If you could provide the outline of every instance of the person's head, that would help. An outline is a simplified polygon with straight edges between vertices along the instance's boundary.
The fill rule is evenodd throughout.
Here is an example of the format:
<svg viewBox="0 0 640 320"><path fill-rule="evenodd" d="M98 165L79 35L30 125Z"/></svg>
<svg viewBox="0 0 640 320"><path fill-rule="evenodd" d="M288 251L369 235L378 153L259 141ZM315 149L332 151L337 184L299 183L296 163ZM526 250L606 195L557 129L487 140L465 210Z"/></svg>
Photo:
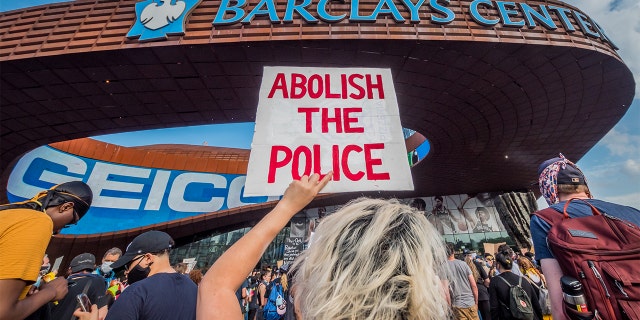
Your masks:
<svg viewBox="0 0 640 320"><path fill-rule="evenodd" d="M185 263L179 263L174 266L174 270L178 273L182 274L186 274L187 268L188 270L188 265Z"/></svg>
<svg viewBox="0 0 640 320"><path fill-rule="evenodd" d="M512 248L508 245L507 244L503 244L498 247L498 252L502 253L509 256L509 258L513 259L515 255L515 253Z"/></svg>
<svg viewBox="0 0 640 320"><path fill-rule="evenodd" d="M592 197L585 177L581 170L575 164L564 157L561 153L558 157L544 161L538 168L538 184L542 195L550 206L551 205L559 202L561 197L569 197L576 194L584 194L589 197Z"/></svg>
<svg viewBox="0 0 640 320"><path fill-rule="evenodd" d="M524 256L533 262L535 257L533 253L529 251L524 253Z"/></svg>
<svg viewBox="0 0 640 320"><path fill-rule="evenodd" d="M519 267L523 272L525 272L530 269L534 269L535 271L535 267L532 262L528 258L524 257L519 257L517 260Z"/></svg>
<svg viewBox="0 0 640 320"><path fill-rule="evenodd" d="M203 277L202 271L199 269L192 269L189 274L189 278L198 286Z"/></svg>
<svg viewBox="0 0 640 320"><path fill-rule="evenodd" d="M475 213L478 219L481 223L485 223L489 220L490 216L488 211L487 208L483 207L477 207L475 211Z"/></svg>
<svg viewBox="0 0 640 320"><path fill-rule="evenodd" d="M454 256L455 254L455 245L452 243L451 242L447 242L445 246L446 253L446 257L448 257L449 258Z"/></svg>
<svg viewBox="0 0 640 320"><path fill-rule="evenodd" d="M438 208L442 207L443 201L443 197L438 195L439 196L435 196L434 198L436 205L437 209Z"/></svg>
<svg viewBox="0 0 640 320"><path fill-rule="evenodd" d="M422 212L393 200L382 200L362 198L353 201L325 219L315 232L319 240L295 261L291 271L294 275L296 309L301 311L303 319L330 319L361 318L364 313L373 319L411 318L416 319L441 319L446 317L446 301L439 289L441 285L439 275L445 274L445 250L439 233L427 220ZM433 311L443 310L442 314Z"/></svg>
<svg viewBox="0 0 640 320"><path fill-rule="evenodd" d="M169 256L170 249L175 245L174 241L167 233L153 230L140 234L128 245L125 253L116 261L112 265L112 269L118 269L124 266L129 285L156 273L160 270L165 270L170 267Z"/></svg>
<svg viewBox="0 0 640 320"><path fill-rule="evenodd" d="M409 205L414 208L421 211L424 211L426 207L426 202L421 198L414 198L410 203Z"/></svg>
<svg viewBox="0 0 640 320"><path fill-rule="evenodd" d="M112 249L107 250L103 256L102 261L100 266L100 270L105 274L111 273L112 269L111 265L116 261L122 256L122 252L119 248L115 247L111 248Z"/></svg>
<svg viewBox="0 0 640 320"><path fill-rule="evenodd" d="M480 276L480 274L474 262L473 256L470 254L466 254L464 257L464 262L468 265L472 272L473 278L477 280L482 280Z"/></svg>
<svg viewBox="0 0 640 320"><path fill-rule="evenodd" d="M73 258L70 264L69 268L70 274L73 274L83 272L91 272L95 269L96 265L96 260L94 255L90 253L83 253Z"/></svg>
<svg viewBox="0 0 640 320"><path fill-rule="evenodd" d="M505 251L506 252L499 252L495 255L496 267L500 272L506 271L510 271L512 269L513 265L513 261L509 253Z"/></svg>
<svg viewBox="0 0 640 320"><path fill-rule="evenodd" d="M269 270L262 270L259 275L259 279L262 281L270 281L271 277L271 271Z"/></svg>
<svg viewBox="0 0 640 320"><path fill-rule="evenodd" d="M0 206L0 210L4 210L18 208L29 208L35 210L42 211L50 217L53 223L53 233L56 234L64 227L77 223L88 211L92 201L92 192L89 186L83 182L79 181L72 181L53 186L48 190L42 191L29 200L21 202Z"/></svg>
<svg viewBox="0 0 640 320"><path fill-rule="evenodd" d="M494 256L488 253L485 253L484 259L486 263L486 265L490 268L494 266L494 262L495 260Z"/></svg>

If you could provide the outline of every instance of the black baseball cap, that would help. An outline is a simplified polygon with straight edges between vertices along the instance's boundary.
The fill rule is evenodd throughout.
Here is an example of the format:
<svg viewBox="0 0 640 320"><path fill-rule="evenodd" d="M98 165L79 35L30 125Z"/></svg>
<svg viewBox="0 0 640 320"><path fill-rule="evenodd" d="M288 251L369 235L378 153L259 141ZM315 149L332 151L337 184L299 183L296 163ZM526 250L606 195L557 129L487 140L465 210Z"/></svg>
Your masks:
<svg viewBox="0 0 640 320"><path fill-rule="evenodd" d="M94 255L90 253L83 253L73 258L70 264L71 272L74 273L84 270L90 270L92 271L95 267L96 261Z"/></svg>
<svg viewBox="0 0 640 320"><path fill-rule="evenodd" d="M567 163L564 169L560 169L557 176L557 184L576 185L587 185L585 177L583 173L575 166L569 163ZM542 172L542 171L555 162L561 161L564 159L557 157L544 161L538 168L538 177Z"/></svg>
<svg viewBox="0 0 640 320"><path fill-rule="evenodd" d="M125 253L116 261L110 266L114 269L118 269L131 261L137 255L148 253L157 253L163 250L172 248L175 243L169 234L161 231L152 230L139 235L128 245Z"/></svg>

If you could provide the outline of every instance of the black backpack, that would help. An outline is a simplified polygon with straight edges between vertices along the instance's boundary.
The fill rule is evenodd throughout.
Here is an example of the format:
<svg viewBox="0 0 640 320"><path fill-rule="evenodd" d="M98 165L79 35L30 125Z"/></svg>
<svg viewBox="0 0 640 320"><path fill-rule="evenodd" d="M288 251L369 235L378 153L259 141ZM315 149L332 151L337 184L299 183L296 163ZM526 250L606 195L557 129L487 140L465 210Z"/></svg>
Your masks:
<svg viewBox="0 0 640 320"><path fill-rule="evenodd" d="M495 276L506 283L510 287L509 294L509 306L502 302L500 302L504 307L508 309L513 319L532 320L534 317L533 307L532 306L530 297L522 287L522 277L519 277L518 285L511 285L507 280L499 276Z"/></svg>

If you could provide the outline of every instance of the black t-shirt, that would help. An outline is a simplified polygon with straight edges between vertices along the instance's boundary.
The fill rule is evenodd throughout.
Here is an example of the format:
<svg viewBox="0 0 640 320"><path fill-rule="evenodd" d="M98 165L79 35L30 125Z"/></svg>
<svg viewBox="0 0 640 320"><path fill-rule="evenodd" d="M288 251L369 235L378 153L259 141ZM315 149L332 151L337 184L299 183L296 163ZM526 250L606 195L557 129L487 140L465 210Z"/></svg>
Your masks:
<svg viewBox="0 0 640 320"><path fill-rule="evenodd" d="M196 312L197 287L193 281L185 275L177 273L159 273L137 282L131 285L124 290L109 310L107 314L106 320L132 320L136 319L142 320L146 319L153 320L196 320Z"/></svg>
<svg viewBox="0 0 640 320"><path fill-rule="evenodd" d="M538 295L533 286L524 278L511 272L503 272L492 278L489 289L490 296L491 318L495 320L506 319L511 319L510 312L502 305L504 304L508 306L510 301L510 286L506 283L496 277L501 277L507 281L510 285L516 285L519 283L519 279L522 278L521 285L529 297L534 311L534 320L538 320L542 319L542 311L538 301Z"/></svg>
<svg viewBox="0 0 640 320"><path fill-rule="evenodd" d="M58 301L58 305L51 304L51 315L53 320L67 320L74 319L73 313L79 306L76 298L77 294L86 293L92 303L93 304L97 304L101 307L99 303L100 298L105 295L106 291L105 283L102 277L91 273L77 273L68 277L68 293L62 300Z"/></svg>
<svg viewBox="0 0 640 320"><path fill-rule="evenodd" d="M480 262L473 260L474 264L476 268L480 275L480 279L477 279L476 284L477 284L478 292L478 300L481 301L487 301L490 299L488 289L484 284L484 279L485 279L489 278L486 272L482 266Z"/></svg>

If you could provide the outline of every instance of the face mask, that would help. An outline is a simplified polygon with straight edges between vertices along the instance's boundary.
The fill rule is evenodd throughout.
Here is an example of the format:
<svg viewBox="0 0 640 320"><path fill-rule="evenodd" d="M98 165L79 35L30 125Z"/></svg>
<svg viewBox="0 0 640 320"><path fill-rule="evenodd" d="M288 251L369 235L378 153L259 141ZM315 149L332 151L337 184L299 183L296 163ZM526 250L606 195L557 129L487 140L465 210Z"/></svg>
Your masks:
<svg viewBox="0 0 640 320"><path fill-rule="evenodd" d="M107 274L111 272L112 270L111 266L113 262L103 262L100 268L103 274Z"/></svg>
<svg viewBox="0 0 640 320"><path fill-rule="evenodd" d="M127 283L130 285L138 281L142 280L146 278L150 272L150 267L143 268L138 263L133 269L128 272L127 279Z"/></svg>

